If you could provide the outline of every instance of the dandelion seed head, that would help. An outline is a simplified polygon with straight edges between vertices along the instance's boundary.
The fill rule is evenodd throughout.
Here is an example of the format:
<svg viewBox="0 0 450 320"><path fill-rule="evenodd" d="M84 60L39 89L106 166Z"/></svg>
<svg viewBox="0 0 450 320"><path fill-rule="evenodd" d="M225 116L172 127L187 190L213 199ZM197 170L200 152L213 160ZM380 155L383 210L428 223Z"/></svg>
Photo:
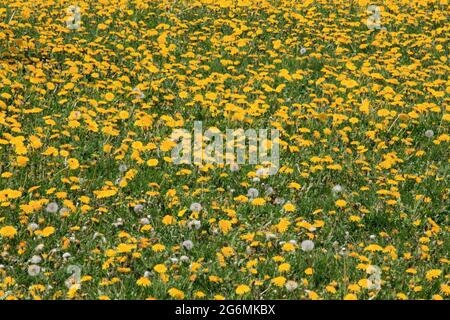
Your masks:
<svg viewBox="0 0 450 320"><path fill-rule="evenodd" d="M182 245L186 250L190 250L192 249L194 245L192 241L190 240L186 240L184 241L183 241Z"/></svg>
<svg viewBox="0 0 450 320"><path fill-rule="evenodd" d="M432 138L434 135L434 131L432 130L426 130L424 134L427 138Z"/></svg>
<svg viewBox="0 0 450 320"><path fill-rule="evenodd" d="M29 265L27 270L29 275L32 276L37 276L41 271L41 270L40 266L39 266L35 264L30 264L32 265Z"/></svg>
<svg viewBox="0 0 450 320"><path fill-rule="evenodd" d="M33 231L37 230L39 228L38 224L34 223L29 223L28 226L28 230Z"/></svg>
<svg viewBox="0 0 450 320"><path fill-rule="evenodd" d="M343 191L343 187L342 186L338 184L338 185L333 186L332 191L334 193L339 193Z"/></svg>
<svg viewBox="0 0 450 320"><path fill-rule="evenodd" d="M290 280L286 282L285 286L287 290L287 291L291 292L297 289L298 287L298 283L294 281Z"/></svg>
<svg viewBox="0 0 450 320"><path fill-rule="evenodd" d="M182 262L186 262L190 260L190 258L188 256L184 255L183 254L180 258L181 263Z"/></svg>
<svg viewBox="0 0 450 320"><path fill-rule="evenodd" d="M49 213L57 213L59 208L58 204L54 202L52 202L47 205L46 210Z"/></svg>
<svg viewBox="0 0 450 320"><path fill-rule="evenodd" d="M134 206L133 210L135 213L139 213L143 211L144 207L142 204L138 204Z"/></svg>
<svg viewBox="0 0 450 320"><path fill-rule="evenodd" d="M193 202L190 206L190 210L194 212L200 212L202 209L202 205L199 203L194 202L194 204Z"/></svg>
<svg viewBox="0 0 450 320"><path fill-rule="evenodd" d="M247 196L251 198L255 198L259 196L259 191L255 188L250 188L249 190L248 188Z"/></svg>
<svg viewBox="0 0 450 320"><path fill-rule="evenodd" d="M314 246L314 242L310 240L305 240L303 241L302 241L301 245L301 249L306 252L309 252L313 250L315 245Z"/></svg>
<svg viewBox="0 0 450 320"><path fill-rule="evenodd" d="M30 263L33 264L39 264L42 260L41 256L37 255L35 255L30 259Z"/></svg>
<svg viewBox="0 0 450 320"><path fill-rule="evenodd" d="M188 222L188 228L192 230L193 229L198 230L201 226L201 222L198 220L192 220Z"/></svg>

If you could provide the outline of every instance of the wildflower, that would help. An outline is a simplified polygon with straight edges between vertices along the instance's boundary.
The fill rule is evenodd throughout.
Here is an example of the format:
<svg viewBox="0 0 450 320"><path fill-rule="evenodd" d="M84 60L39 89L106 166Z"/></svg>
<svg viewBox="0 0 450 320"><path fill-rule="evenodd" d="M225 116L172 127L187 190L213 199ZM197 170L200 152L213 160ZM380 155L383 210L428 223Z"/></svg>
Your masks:
<svg viewBox="0 0 450 320"><path fill-rule="evenodd" d="M340 199L336 201L335 204L337 206L340 208L342 208L346 206L347 204L348 203L344 200Z"/></svg>
<svg viewBox="0 0 450 320"><path fill-rule="evenodd" d="M300 49L300 54L303 55L307 52L307 49L303 47Z"/></svg>
<svg viewBox="0 0 450 320"><path fill-rule="evenodd" d="M187 250L191 250L193 247L194 246L192 241L190 240L185 240L184 242L183 240L182 246Z"/></svg>
<svg viewBox="0 0 450 320"><path fill-rule="evenodd" d="M46 210L49 213L54 213L58 212L59 208L58 204L54 202L52 202L47 205Z"/></svg>
<svg viewBox="0 0 450 320"><path fill-rule="evenodd" d="M266 197L267 196L269 196L273 194L274 193L274 189L272 187L268 186L267 186L265 190Z"/></svg>
<svg viewBox="0 0 450 320"><path fill-rule="evenodd" d="M79 168L79 164L78 160L74 158L71 158L67 160L67 163L68 165L71 170L75 170Z"/></svg>
<svg viewBox="0 0 450 320"><path fill-rule="evenodd" d="M433 269L429 271L428 271L425 276L428 281L432 281L434 279L438 278L442 273L442 271L438 269Z"/></svg>
<svg viewBox="0 0 450 320"><path fill-rule="evenodd" d="M40 273L41 269L38 265L34 264L30 265L29 264L28 270L28 274L31 276L36 276Z"/></svg>
<svg viewBox="0 0 450 320"><path fill-rule="evenodd" d="M38 224L34 223L30 223L27 228L28 230L33 231L37 230L39 228Z"/></svg>
<svg viewBox="0 0 450 320"><path fill-rule="evenodd" d="M169 294L172 298L177 299L184 299L185 295L184 295L183 291L180 290L175 288L170 288L168 291Z"/></svg>
<svg viewBox="0 0 450 320"><path fill-rule="evenodd" d="M286 278L282 276L277 277L273 278L271 282L276 286L280 287L284 286L286 282Z"/></svg>
<svg viewBox="0 0 450 320"><path fill-rule="evenodd" d="M190 210L194 212L200 212L202 209L202 207L200 203L192 203L190 207Z"/></svg>
<svg viewBox="0 0 450 320"><path fill-rule="evenodd" d="M139 213L143 211L144 207L142 204L138 204L133 207L133 210L135 213Z"/></svg>
<svg viewBox="0 0 450 320"><path fill-rule="evenodd" d="M154 270L158 273L161 273L159 274L167 272L167 269L165 265L161 264L158 264L154 266Z"/></svg>
<svg viewBox="0 0 450 320"><path fill-rule="evenodd" d="M314 242L310 240L306 240L302 241L301 245L301 249L306 252L309 252L313 250L314 248Z"/></svg>
<svg viewBox="0 0 450 320"><path fill-rule="evenodd" d="M188 262L189 261L189 257L184 255L180 257L180 262Z"/></svg>
<svg viewBox="0 0 450 320"><path fill-rule="evenodd" d="M188 228L192 230L193 229L197 230L200 229L201 225L201 222L197 220L194 219L194 220L189 221L188 224Z"/></svg>
<svg viewBox="0 0 450 320"><path fill-rule="evenodd" d="M284 204L283 209L286 212L294 212L296 208L295 205L291 204L293 203L287 202L289 203Z"/></svg>
<svg viewBox="0 0 450 320"><path fill-rule="evenodd" d="M14 227L10 226L6 226L1 228L0 229L0 234L2 237L11 238L15 238L13 237L17 234L17 230Z"/></svg>
<svg viewBox="0 0 450 320"><path fill-rule="evenodd" d="M139 286L147 287L150 286L151 282L147 277L142 277L140 278L136 281L136 284Z"/></svg>
<svg viewBox="0 0 450 320"><path fill-rule="evenodd" d="M424 137L431 138L434 136L434 131L432 130L426 130L424 134L426 136Z"/></svg>
<svg viewBox="0 0 450 320"><path fill-rule="evenodd" d="M253 205L257 206L261 206L265 204L266 202L264 198L256 198L252 200L251 203Z"/></svg>
<svg viewBox="0 0 450 320"><path fill-rule="evenodd" d="M223 234L226 234L231 230L232 226L231 222L227 220L220 220L219 223L219 227Z"/></svg>
<svg viewBox="0 0 450 320"><path fill-rule="evenodd" d="M246 285L239 285L236 289L236 294L241 295L243 295L250 292L250 287Z"/></svg>
<svg viewBox="0 0 450 320"><path fill-rule="evenodd" d="M149 219L144 217L145 218L141 218L140 220L140 224L145 225L149 225L150 223Z"/></svg>
<svg viewBox="0 0 450 320"><path fill-rule="evenodd" d="M256 171L256 175L259 177L263 176L268 175L269 172L267 168L258 168Z"/></svg>
<svg viewBox="0 0 450 320"><path fill-rule="evenodd" d="M247 193L247 196L250 198L257 198L259 194L259 191L258 190L254 188L250 188Z"/></svg>
<svg viewBox="0 0 450 320"><path fill-rule="evenodd" d="M337 193L339 193L343 191L343 187L342 186L338 184L339 185L335 185L332 189L332 192L336 194Z"/></svg>
<svg viewBox="0 0 450 320"><path fill-rule="evenodd" d="M286 282L285 286L287 291L291 292L297 289L298 287L298 283L294 281L290 280Z"/></svg>
<svg viewBox="0 0 450 320"><path fill-rule="evenodd" d="M158 165L159 161L156 159L150 159L147 161L147 165L150 167L153 167Z"/></svg>
<svg viewBox="0 0 450 320"><path fill-rule="evenodd" d="M279 205L283 205L285 203L285 199L278 197L276 199L275 197L274 204Z"/></svg>
<svg viewBox="0 0 450 320"><path fill-rule="evenodd" d="M357 300L357 296L354 294L347 294L344 298L344 300Z"/></svg>
<svg viewBox="0 0 450 320"><path fill-rule="evenodd" d="M42 259L39 255L35 255L30 259L30 263L35 264L39 264L42 260Z"/></svg>

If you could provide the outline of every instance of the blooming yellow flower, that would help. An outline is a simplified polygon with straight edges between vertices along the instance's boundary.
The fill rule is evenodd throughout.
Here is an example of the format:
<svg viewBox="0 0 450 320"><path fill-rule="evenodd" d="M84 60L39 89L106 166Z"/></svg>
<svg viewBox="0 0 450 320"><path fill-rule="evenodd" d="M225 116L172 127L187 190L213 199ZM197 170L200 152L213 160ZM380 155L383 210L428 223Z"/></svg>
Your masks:
<svg viewBox="0 0 450 320"><path fill-rule="evenodd" d="M177 299L184 299L185 296L183 291L180 290L175 288L170 288L168 291L169 294L172 298Z"/></svg>
<svg viewBox="0 0 450 320"><path fill-rule="evenodd" d="M156 264L158 265L155 265L153 269L158 273L161 273L159 274L167 272L167 267L165 265L161 264Z"/></svg>
<svg viewBox="0 0 450 320"><path fill-rule="evenodd" d="M340 199L336 201L335 204L337 207L342 208L346 206L347 204L348 203L344 200Z"/></svg>
<svg viewBox="0 0 450 320"><path fill-rule="evenodd" d="M243 295L250 292L251 290L249 286L245 285L239 285L236 289L236 294L241 295Z"/></svg>
<svg viewBox="0 0 450 320"><path fill-rule="evenodd" d="M142 277L140 278L136 281L136 284L139 286L147 287L151 285L151 281L146 277Z"/></svg>
<svg viewBox="0 0 450 320"><path fill-rule="evenodd" d="M12 226L6 226L1 228L0 229L0 235L3 237L9 238L13 238L17 233L17 230Z"/></svg>
<svg viewBox="0 0 450 320"><path fill-rule="evenodd" d="M74 158L71 158L67 160L68 165L71 170L75 170L79 168L79 164L78 160Z"/></svg>

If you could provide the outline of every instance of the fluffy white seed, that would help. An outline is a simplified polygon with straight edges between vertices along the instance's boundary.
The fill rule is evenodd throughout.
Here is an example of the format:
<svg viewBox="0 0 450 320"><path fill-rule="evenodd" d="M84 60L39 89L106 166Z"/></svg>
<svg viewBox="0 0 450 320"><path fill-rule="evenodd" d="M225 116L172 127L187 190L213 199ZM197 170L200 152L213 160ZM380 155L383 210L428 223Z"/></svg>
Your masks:
<svg viewBox="0 0 450 320"><path fill-rule="evenodd" d="M302 250L306 252L312 251L314 248L314 242L310 240L304 240L303 242L302 240L301 246Z"/></svg>

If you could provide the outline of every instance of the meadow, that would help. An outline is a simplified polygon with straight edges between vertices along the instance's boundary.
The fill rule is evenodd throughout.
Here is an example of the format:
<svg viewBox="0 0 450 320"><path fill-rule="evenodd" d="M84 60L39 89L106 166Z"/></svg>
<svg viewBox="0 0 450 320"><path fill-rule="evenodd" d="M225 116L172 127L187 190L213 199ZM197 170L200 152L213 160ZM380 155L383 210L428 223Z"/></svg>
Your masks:
<svg viewBox="0 0 450 320"><path fill-rule="evenodd" d="M448 299L450 294L450 247L449 124L450 120L449 5L447 0L399 0L370 2L366 0L192 0L188 1L98 0L0 0L0 299ZM224 132L229 128L279 130L279 171L271 176L263 173L267 163L235 165L207 163L175 164L170 154L175 145L170 134L177 129L193 130L195 120Z"/></svg>

